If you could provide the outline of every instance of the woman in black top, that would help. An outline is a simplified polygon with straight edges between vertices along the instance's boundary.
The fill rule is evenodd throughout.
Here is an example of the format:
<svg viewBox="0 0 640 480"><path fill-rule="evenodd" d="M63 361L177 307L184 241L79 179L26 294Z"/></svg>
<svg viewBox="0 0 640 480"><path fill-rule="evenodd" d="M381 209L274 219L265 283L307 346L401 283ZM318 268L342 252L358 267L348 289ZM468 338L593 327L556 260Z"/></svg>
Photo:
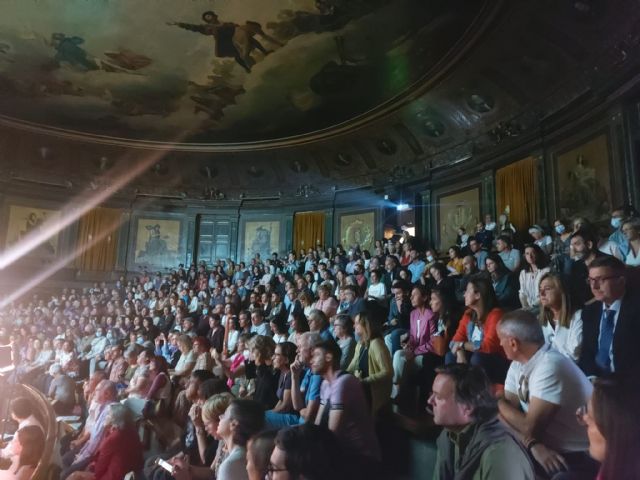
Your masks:
<svg viewBox="0 0 640 480"><path fill-rule="evenodd" d="M253 399L261 403L267 409L271 409L277 404L278 400L276 393L281 370L274 370L272 367L272 360L275 350L275 343L271 337L257 335L251 341L250 349L252 360L248 360L245 364L246 377L250 380L253 379L255 387L253 391Z"/></svg>

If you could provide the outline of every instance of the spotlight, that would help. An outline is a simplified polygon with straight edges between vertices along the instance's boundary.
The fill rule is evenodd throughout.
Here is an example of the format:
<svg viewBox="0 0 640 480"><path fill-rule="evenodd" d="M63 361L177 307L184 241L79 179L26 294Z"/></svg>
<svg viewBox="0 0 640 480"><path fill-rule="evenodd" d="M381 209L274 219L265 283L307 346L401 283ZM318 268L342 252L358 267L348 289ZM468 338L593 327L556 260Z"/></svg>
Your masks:
<svg viewBox="0 0 640 480"><path fill-rule="evenodd" d="M401 203L396 206L397 211L401 211L399 212L410 210L410 206L408 204L404 203Z"/></svg>

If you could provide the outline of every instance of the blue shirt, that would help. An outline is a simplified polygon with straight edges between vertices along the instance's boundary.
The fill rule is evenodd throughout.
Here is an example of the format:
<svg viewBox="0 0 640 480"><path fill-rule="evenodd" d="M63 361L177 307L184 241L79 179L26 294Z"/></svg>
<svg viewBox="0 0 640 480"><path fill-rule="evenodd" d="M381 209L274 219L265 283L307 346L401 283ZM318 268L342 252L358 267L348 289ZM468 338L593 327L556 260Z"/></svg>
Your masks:
<svg viewBox="0 0 640 480"><path fill-rule="evenodd" d="M477 265L480 270L485 270L486 268L486 260L488 256L488 253L484 250L479 250L479 251L474 254L474 255L476 259Z"/></svg>
<svg viewBox="0 0 640 480"><path fill-rule="evenodd" d="M630 249L629 243L628 241L620 229L616 229L609 237L609 240L617 245L622 255L626 259Z"/></svg>
<svg viewBox="0 0 640 480"><path fill-rule="evenodd" d="M502 259L506 267L511 271L516 271L520 264L520 257L521 255L519 250L514 248L507 252L506 251L499 252L499 255Z"/></svg>
<svg viewBox="0 0 640 480"><path fill-rule="evenodd" d="M318 374L314 374L310 368L305 369L305 373L300 385L300 390L304 395L305 405L308 405L310 401L319 400L320 398L320 392L322 381L322 377Z"/></svg>
<svg viewBox="0 0 640 480"><path fill-rule="evenodd" d="M106 432L106 421L109 415L110 407L111 404L104 404L99 414L94 425L89 439L76 456L73 463L75 463L92 458L96 452Z"/></svg>
<svg viewBox="0 0 640 480"><path fill-rule="evenodd" d="M178 347L167 343L164 343L161 347L156 347L155 352L156 355L160 355L165 358L166 361L170 364L172 360L174 352L178 350Z"/></svg>
<svg viewBox="0 0 640 480"><path fill-rule="evenodd" d="M413 283L417 283L420 279L420 278L424 271L426 264L422 260L418 260L411 263L407 266L408 270L410 271L412 276L410 281Z"/></svg>

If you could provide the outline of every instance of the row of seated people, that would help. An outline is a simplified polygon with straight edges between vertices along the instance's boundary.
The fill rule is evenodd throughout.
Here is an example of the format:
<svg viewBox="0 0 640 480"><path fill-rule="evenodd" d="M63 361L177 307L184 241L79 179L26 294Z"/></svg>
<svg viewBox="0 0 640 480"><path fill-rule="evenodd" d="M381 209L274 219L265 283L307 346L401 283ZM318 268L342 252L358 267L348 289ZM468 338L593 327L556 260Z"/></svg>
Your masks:
<svg viewBox="0 0 640 480"><path fill-rule="evenodd" d="M284 303L281 299L283 297L277 293L277 287L282 286L282 282L276 285L271 285L271 283L264 286L266 291L268 285L270 285L274 290L271 295L271 304L258 303L257 299L253 304L249 304L249 311L244 313L244 322L242 313L238 316L237 323L233 313L233 302L225 306L221 312L225 318L216 318L216 312L209 316L208 307L213 307L214 313L216 308L221 308L217 305L207 302L206 292L202 297L198 296L202 293L201 289L196 295L201 302L198 304L201 309L196 317L182 314L180 302L187 304L184 298L178 298L178 300L173 302L176 309L170 314L174 317L171 322L165 322L163 326L170 325L171 331L165 330L169 335L164 334L164 339L162 334L155 337L157 353L165 354L165 358L170 362L175 362L175 368L178 374L174 371L172 376L184 379L188 374L189 370L193 370L196 365L196 362L200 361L205 366L205 370L217 371L218 375L227 374L231 369L233 365L233 354L235 354L236 368L240 365L246 369L246 365L243 363L247 361L247 356L251 357L252 353L250 349L248 356L244 350L242 357L238 356L239 352L239 347L245 348L240 341L241 336L245 335L243 342L245 346L247 343L246 335L251 333L259 335L254 342L260 345L261 342L271 344L271 342L265 340L270 333L274 333L272 341L284 342L290 338L295 341L304 335L304 319L307 318L303 315L296 315L295 306L297 305L295 291L293 296L289 290L286 296L290 301L289 307L286 308L285 311L288 315L287 319L291 319L290 324L292 325L301 324L297 331L294 327L287 339L287 332L282 329L278 330L278 321L273 321L277 316L271 312L276 312L284 310ZM411 349L411 345L413 342L410 335L404 343L400 337L400 341L401 345L405 343L403 348L399 349L394 352L394 361L397 357L395 372L392 373L388 356L390 357L391 352L385 353L385 349L370 347L372 343L384 346L384 342L372 342L374 338L380 338L381 334L381 328L379 328L384 315L380 315L379 309L372 306L366 311L364 311L364 299L357 296L362 293L362 289L355 288L360 285L347 285L341 287L339 291L340 295L340 302L334 301L339 304L336 310L340 310L343 315L341 316L327 318L327 315L319 312L314 312L308 311L308 327L314 332L324 336L325 339L333 336L337 339L339 346L352 345L356 342L359 351L354 351L349 362L349 350L356 350L352 347L349 347L341 349L341 357L342 367L350 369L356 376L362 378L361 383L364 385L368 383L372 384L365 389L366 397L371 399L370 401L374 407L374 411L380 411L376 404L377 399L384 406L388 405L388 393L380 395L379 391L386 391L386 388L380 388L380 384L375 382L378 376L383 377L389 383L387 379L391 373L392 378L395 377L396 382L399 386L404 383L404 377L409 377L409 375L405 375L406 366L409 361L422 356L420 353L412 355L415 358L407 358L412 356ZM438 351L443 352L442 345L445 345L444 353L445 359L448 354L450 362L452 356L455 356L455 361L464 361L461 357L470 357L464 359L474 363L479 361L472 359L477 358L482 359L484 355L478 355L485 352L478 351L482 346L484 334L484 329L489 331L487 337L491 337L491 329L485 323L484 325L481 314L480 319L472 319L474 310L473 303L481 304L484 300L479 297L482 297L481 290L478 286L482 283L486 284L487 282L482 282L482 279L478 278L471 282L473 293L468 305L467 295L464 296L465 305L467 308L465 315L469 317L467 324L472 329L466 328L471 340L461 343L463 345L449 344L450 349L447 349L448 340L444 334L451 335L454 331L451 327L454 322L449 322L444 318L447 314L443 311L443 320L436 317L433 323L437 320L439 324L437 327L436 333L431 340L433 344L439 344ZM103 368L108 367L111 371L114 362L120 358L117 352L115 360L110 357L118 345L114 343L114 337L121 337L123 332L119 332L117 327L108 329L105 336L103 330L110 325L105 321L104 325L99 323L95 333L102 333L102 335L92 336L90 327L86 337L81 337L79 340L89 344L90 349L83 349L80 355L80 360L88 361L90 369L93 362L95 368ZM129 318L132 326L131 331L124 331L129 334L126 340L129 345L126 347L127 355L132 355L134 351L144 349L146 343L146 348L153 347L151 331L151 324L160 330L158 327L161 323L156 324L155 318L150 320L148 317L143 317L142 321L138 318L139 325L135 327L135 316L132 323L130 317L125 317L125 322ZM250 377L247 382L239 378L238 381L239 386L238 391L239 396L255 395L261 398L264 392L270 393L274 388L264 388L266 382L262 381L258 382L258 378L254 379ZM411 300L412 306L417 308L421 299L423 305L430 304L431 308L422 308L422 311L430 310L438 313L438 306L433 306L433 294L438 294L437 287L433 292L429 294L425 291L420 289L413 289L411 293ZM504 358L496 360L490 356L486 356L481 364L486 367L488 372L494 379L498 379L496 383L500 383L499 378L505 376L500 374L500 370L506 371ZM61 326L59 323L55 328L57 339L54 339L54 342L58 342L63 341L63 354L59 356L64 360L65 356L74 356L74 346L66 336L67 332L59 332ZM34 326L42 326L44 319L39 317L46 316L42 311L47 309L46 308L34 309L34 313L33 318L25 318L25 326L21 325L19 329L30 329ZM65 302L69 301L69 308L65 308L62 313L62 318L66 317L63 312L67 311L72 312L79 309L86 299L91 308L96 306L92 302L93 298L83 299L77 307L72 304L77 301L75 298L71 300L64 300ZM600 289L601 284L611 281L608 277L604 280L603 276L599 281L597 276L595 280L591 279L591 290L594 290L594 285L598 285L596 289ZM263 355L266 359L263 364L267 366L275 360L275 356L271 357L271 352L267 349ZM94 350L99 350L100 344L105 344L105 348L102 351L102 355L95 356L95 361L91 362L94 357L87 358ZM29 343L32 339L34 344L38 337L28 340L19 348L21 355L23 350L28 353L30 347ZM85 324L82 325L83 316L75 319L78 325L86 328L91 326L91 320L85 319ZM375 374L381 372L375 372L376 368L375 363L382 364L383 368L383 374L379 375ZM463 315L463 321L459 323L454 335L460 332L464 333L464 329L460 329L465 319ZM18 332L14 340L14 344L19 345L21 338L21 332ZM426 327L428 322L423 322L419 319L416 321L417 327ZM450 297L447 295L441 295L441 301L445 306ZM351 334L351 326L355 319L355 340ZM137 314L142 314L137 309L138 303L134 302L131 306ZM103 359L107 344L109 348L108 358ZM480 339L473 339L474 331L478 330ZM473 341L477 342L480 341L480 346L464 345L464 343L473 344ZM68 368L67 373L76 374L75 368ZM369 339L367 339L367 327L373 333ZM218 348L213 347L212 354L209 353L209 345L217 345ZM316 305L322 301L321 296L325 294L320 293ZM560 319L554 318L556 330ZM331 332L331 327L329 319L333 319L333 332ZM255 369L257 374L259 370L267 370L257 368L263 365L258 364ZM388 324L392 324L394 319L387 317ZM461 355L459 350L465 350L470 353ZM302 285L303 289L307 286L302 282L298 282L298 286ZM197 333L205 333L199 337L204 337L205 342L202 338L198 338ZM89 318L93 315L90 307L88 313ZM252 361L249 357L249 363L255 364L261 362ZM611 350L614 343L611 339L609 343ZM143 352L140 356L144 358L149 355ZM179 387L180 381L174 382L174 386ZM605 336L612 336L611 332L605 332ZM143 326L142 323L146 321L149 328ZM261 379L264 380L267 376L261 374ZM269 385L273 386L276 382L272 380ZM368 327L366 323L368 316L370 320ZM397 288L398 284L396 283L396 294L398 289L402 290L402 288ZM433 367L425 370L433 372ZM264 402L265 408L269 407L268 403ZM54 322L50 322L49 329L52 327ZM445 337L445 342L441 339L436 337ZM448 332L446 327L442 328L445 324L449 327ZM619 280L623 277L619 276L614 278ZM216 363L216 367L211 367L212 363ZM253 375L251 372L247 372L249 377ZM414 302L414 297L421 298ZM218 335L213 335L214 331L217 331ZM121 338L115 340L115 342L121 341ZM230 344L235 340L235 346ZM403 359L405 367L401 366ZM119 316L116 320L123 320ZM61 364L62 373L65 372ZM490 287L484 290L491 291ZM196 349L192 348L195 342ZM128 297L132 292L129 292L126 296ZM90 342L87 342L87 337L89 337ZM144 404L139 409L144 409ZM177 352L181 354L179 359ZM495 365L491 365L491 362L495 362ZM271 401L273 401L273 395L271 395ZM618 363L614 361L613 364L617 365ZM148 305L141 307L148 308ZM496 335L494 334L493 344ZM285 355L282 352L278 355ZM373 260L371 258L370 267ZM265 314L265 310L270 313ZM450 318L455 319L455 315ZM580 315L581 320L584 315ZM104 316L101 320L106 320ZM31 345L33 351L35 347ZM70 364L75 363L71 360ZM444 355L435 355L441 357ZM261 289L257 286L258 291ZM470 288L467 286L466 291ZM542 299L542 291L540 296ZM55 319L55 311L54 313L54 321ZM191 340L195 337L195 341ZM259 341L260 337L264 337ZM373 368L369 367L373 364ZM149 282L144 282L145 285ZM252 296L248 295L249 299ZM74 334L73 329L71 334ZM219 341L222 337L222 342ZM455 341L460 343L460 340ZM219 347L222 343L222 348ZM285 346L285 349L290 348ZM286 281L284 285L286 288ZM97 314L97 307L95 309ZM209 328L205 330L208 325ZM365 339L363 343L363 336ZM130 362L131 366L134 364ZM134 393L130 391L129 394ZM375 280L375 274L373 275ZM222 335L219 334L222 331ZM106 338L110 336L112 338ZM387 263L385 259L385 264ZM45 326L47 326L45 321Z"/></svg>
<svg viewBox="0 0 640 480"><path fill-rule="evenodd" d="M429 402L435 423L445 428L437 441L438 449L434 478L532 479L551 471L560 471L552 478L594 478L594 472L599 470L598 479L637 479L640 468L637 452L640 445L640 422L636 412L640 389L632 378L616 377L597 379L594 385L581 379L568 359L546 345L539 325L528 311L508 313L500 322L500 335L513 362L504 396L495 398L488 378L480 367L456 364L438 369ZM193 383L199 383L195 397L197 414L192 414L198 445L207 434L218 440L215 459L209 468L192 464L188 453L171 456L164 470L150 465L146 471L148 478L193 478L304 479L349 478L353 458L340 445L331 429L310 422L291 427L265 429L263 407L255 401L236 399L229 392L213 393L223 388L215 379L202 380L206 372L193 375ZM128 466L142 466L141 446L128 409L113 400L114 385L103 379L93 393L94 401L103 411L104 427L94 423L93 432L104 430L99 448L85 471L77 471L69 478L102 479L121 479ZM3 459L11 459L10 469L0 470L0 479L29 480L44 448L42 428L28 399L20 398L11 401L10 416L19 425L16 435L0 453ZM572 443L574 450L560 454L547 445L552 443ZM332 360L330 349L321 344L312 355ZM345 409L355 406L350 398L344 404ZM523 413L520 404L529 407ZM586 444L591 458L585 455ZM586 397L587 404L578 403Z"/></svg>

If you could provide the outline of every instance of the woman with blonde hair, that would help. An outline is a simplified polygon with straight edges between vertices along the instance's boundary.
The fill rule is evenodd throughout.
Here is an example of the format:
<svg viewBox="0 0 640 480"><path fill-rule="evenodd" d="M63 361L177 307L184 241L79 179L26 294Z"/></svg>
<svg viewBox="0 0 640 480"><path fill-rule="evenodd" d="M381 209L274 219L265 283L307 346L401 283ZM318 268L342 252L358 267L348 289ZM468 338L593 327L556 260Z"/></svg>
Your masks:
<svg viewBox="0 0 640 480"><path fill-rule="evenodd" d="M196 365L197 355L193 348L193 341L189 335L184 334L179 336L177 343L179 349L181 353L181 355L176 365L174 372L174 377L185 378L190 375Z"/></svg>
<svg viewBox="0 0 640 480"><path fill-rule="evenodd" d="M539 317L546 342L550 344L566 356L577 362L580 355L582 340L582 326L581 309L575 309L572 304L568 289L560 275L552 272L544 274L541 278L539 287L540 307Z"/></svg>
<svg viewBox="0 0 640 480"><path fill-rule="evenodd" d="M299 300L303 308L303 312L306 317L314 308L314 301L313 297L307 290L303 290L298 296L298 300Z"/></svg>
<svg viewBox="0 0 640 480"><path fill-rule="evenodd" d="M390 353L384 342L382 332L382 320L375 315L376 308L372 308L369 312L363 311L356 316L355 331L360 340L356 346L353 358L347 370L360 380L370 401L372 413L376 415L385 407L390 406L393 371Z"/></svg>
<svg viewBox="0 0 640 480"><path fill-rule="evenodd" d="M196 428L199 450L201 445L206 448L206 436L207 434L214 438L218 441L218 447L213 461L210 468L217 474L220 465L225 459L228 454L224 443L220 438L217 433L220 418L234 399L233 395L227 392L211 396L204 404L202 408L202 426Z"/></svg>
<svg viewBox="0 0 640 480"><path fill-rule="evenodd" d="M234 398L230 393L226 392L214 395L206 400L202 407L200 421L195 423L198 446L202 458L205 448L206 450L207 435L209 435L219 442L214 459L210 466L197 466L189 464L188 456L177 455L169 461L175 468L174 478L177 480L191 480L203 478L217 478L221 464L225 461L229 453L224 442L218 433L218 428L220 423L220 419L226 411ZM212 477L212 470L214 474Z"/></svg>
<svg viewBox="0 0 640 480"><path fill-rule="evenodd" d="M629 251L625 259L625 264L632 267L636 267L640 266L640 218L633 217L625 221L622 225L622 232L624 236L629 243Z"/></svg>

